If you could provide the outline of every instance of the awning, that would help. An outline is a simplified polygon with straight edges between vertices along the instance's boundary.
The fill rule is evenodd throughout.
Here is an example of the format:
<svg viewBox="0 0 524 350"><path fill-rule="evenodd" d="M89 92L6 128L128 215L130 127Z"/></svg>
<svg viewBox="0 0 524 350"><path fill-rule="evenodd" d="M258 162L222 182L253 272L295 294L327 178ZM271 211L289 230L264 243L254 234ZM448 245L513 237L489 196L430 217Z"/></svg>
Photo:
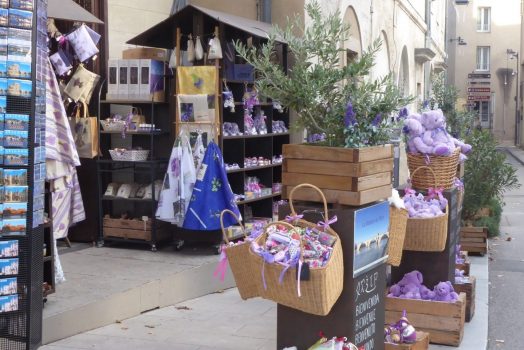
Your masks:
<svg viewBox="0 0 524 350"><path fill-rule="evenodd" d="M48 17L50 18L73 21L99 24L103 24L105 23L79 5L71 0L48 0Z"/></svg>
<svg viewBox="0 0 524 350"><path fill-rule="evenodd" d="M136 45L172 49L174 44L172 36L165 33L174 33L174 27L180 27L183 33L188 33L193 31L193 14L197 11L225 25L230 26L260 38L267 39L273 28L271 24L250 19L194 5L187 5L178 12L137 36L129 40L127 43ZM284 42L281 38L277 38L279 42Z"/></svg>

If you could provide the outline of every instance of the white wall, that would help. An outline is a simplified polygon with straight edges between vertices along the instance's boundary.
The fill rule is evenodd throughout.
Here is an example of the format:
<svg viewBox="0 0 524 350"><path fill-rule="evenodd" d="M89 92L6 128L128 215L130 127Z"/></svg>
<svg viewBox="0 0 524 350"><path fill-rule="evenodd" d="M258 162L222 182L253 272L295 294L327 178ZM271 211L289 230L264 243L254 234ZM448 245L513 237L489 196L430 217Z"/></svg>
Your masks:
<svg viewBox="0 0 524 350"><path fill-rule="evenodd" d="M165 19L169 16L173 0L152 0L148 1L142 0L108 0L108 27L109 53L109 58L121 58L121 51L129 47L125 42Z"/></svg>

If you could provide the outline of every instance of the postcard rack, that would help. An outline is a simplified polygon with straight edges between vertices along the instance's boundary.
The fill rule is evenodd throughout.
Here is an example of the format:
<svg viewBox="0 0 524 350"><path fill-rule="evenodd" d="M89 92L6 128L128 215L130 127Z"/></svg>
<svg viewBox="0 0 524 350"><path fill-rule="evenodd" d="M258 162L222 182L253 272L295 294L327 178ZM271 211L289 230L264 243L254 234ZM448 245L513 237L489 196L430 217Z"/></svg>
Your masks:
<svg viewBox="0 0 524 350"><path fill-rule="evenodd" d="M0 238L0 350L20 350L37 349L42 341L43 225L44 212L45 148L45 129L47 37L46 29L47 9L47 0L13 0L0 2L0 105L1 129L0 160L2 194L0 206L2 228Z"/></svg>

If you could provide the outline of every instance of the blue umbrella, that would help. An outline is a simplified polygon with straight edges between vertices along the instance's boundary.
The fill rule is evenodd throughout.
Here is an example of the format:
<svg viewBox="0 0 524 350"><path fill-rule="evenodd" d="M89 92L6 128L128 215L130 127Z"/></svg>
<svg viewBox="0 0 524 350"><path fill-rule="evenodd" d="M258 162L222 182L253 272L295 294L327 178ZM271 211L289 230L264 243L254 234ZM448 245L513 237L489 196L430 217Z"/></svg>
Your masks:
<svg viewBox="0 0 524 350"><path fill-rule="evenodd" d="M183 225L183 228L193 230L217 230L221 228L220 223L220 214L224 209L228 209L234 212L235 214L240 215L238 207L236 203L235 198L228 181L223 161L222 154L218 146L212 141L208 146L200 169L197 174L197 178ZM228 227L236 224L235 219L229 215L224 217L224 226Z"/></svg>

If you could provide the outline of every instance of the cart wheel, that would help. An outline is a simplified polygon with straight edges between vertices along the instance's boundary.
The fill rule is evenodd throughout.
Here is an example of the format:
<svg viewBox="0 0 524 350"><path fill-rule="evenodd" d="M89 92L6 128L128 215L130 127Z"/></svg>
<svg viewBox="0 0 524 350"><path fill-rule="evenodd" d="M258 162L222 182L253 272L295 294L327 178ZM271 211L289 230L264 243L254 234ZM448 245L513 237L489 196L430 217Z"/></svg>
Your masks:
<svg viewBox="0 0 524 350"><path fill-rule="evenodd" d="M215 245L213 246L214 250L214 254L216 255L220 255L221 253L221 246L219 245Z"/></svg>
<svg viewBox="0 0 524 350"><path fill-rule="evenodd" d="M176 251L180 251L184 248L184 244L185 244L184 240L177 240L175 241L174 242L173 249Z"/></svg>
<svg viewBox="0 0 524 350"><path fill-rule="evenodd" d="M153 252L157 252L157 249L156 244L152 244L151 247L151 251Z"/></svg>
<svg viewBox="0 0 524 350"><path fill-rule="evenodd" d="M97 248L101 248L104 247L104 241L102 240L100 240L96 242L96 246Z"/></svg>

